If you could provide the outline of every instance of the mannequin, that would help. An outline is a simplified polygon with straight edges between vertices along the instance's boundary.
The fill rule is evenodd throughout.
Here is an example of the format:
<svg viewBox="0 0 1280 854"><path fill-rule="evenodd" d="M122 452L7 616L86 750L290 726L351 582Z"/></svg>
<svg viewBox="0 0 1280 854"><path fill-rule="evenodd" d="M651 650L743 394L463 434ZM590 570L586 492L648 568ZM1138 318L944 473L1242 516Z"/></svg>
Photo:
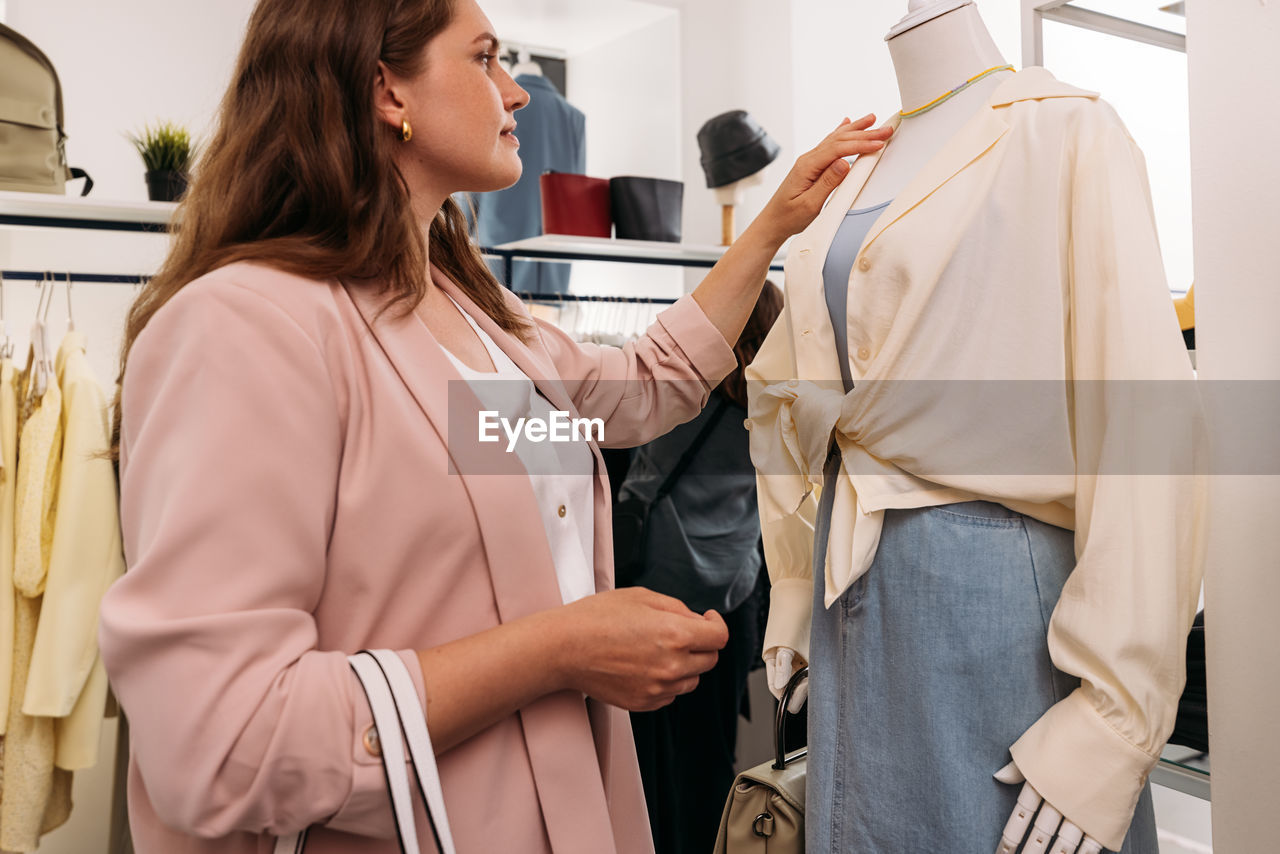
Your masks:
<svg viewBox="0 0 1280 854"><path fill-rule="evenodd" d="M735 209L743 200L744 191L748 188L761 185L764 181L763 172L758 172L727 185L713 188L717 202L722 208L722 245L727 246L731 244L736 237L735 214Z"/></svg>
<svg viewBox="0 0 1280 854"><path fill-rule="evenodd" d="M972 0L911 0L908 13L885 37L895 69L903 109L897 128L850 208L868 211L891 202L931 158L988 102L993 91L1013 74L985 27ZM1098 854L1103 845L1069 821L1028 782L1024 785L1002 835L997 854L1078 854ZM779 696L794 670L804 663L798 652L784 646L765 650L768 681L775 696ZM1026 781L1013 762L993 775L1002 783L1015 785ZM795 713L805 703L807 692L803 687L795 696L788 711ZM961 86L958 92L937 100Z"/></svg>

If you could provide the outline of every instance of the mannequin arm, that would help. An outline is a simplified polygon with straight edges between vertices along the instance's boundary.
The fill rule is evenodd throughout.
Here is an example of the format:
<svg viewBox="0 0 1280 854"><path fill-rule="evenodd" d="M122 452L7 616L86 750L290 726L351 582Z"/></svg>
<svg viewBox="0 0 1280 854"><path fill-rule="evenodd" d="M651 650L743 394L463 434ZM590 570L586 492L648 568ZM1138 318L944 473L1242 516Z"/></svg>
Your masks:
<svg viewBox="0 0 1280 854"><path fill-rule="evenodd" d="M996 854L1015 854L1031 826L1034 830L1022 850L1023 854L1101 854L1102 844L1084 833L1077 825L1065 819L1061 812L1045 801L1030 783L1025 783L1012 813L1005 827ZM1026 782L1015 763L1010 763L994 775L997 780L1012 785Z"/></svg>
<svg viewBox="0 0 1280 854"><path fill-rule="evenodd" d="M780 699L790 678L799 667L804 666L804 658L798 655L795 650L785 647L775 647L766 651L764 655L767 679L770 690L776 699ZM807 699L808 683L807 677L794 691L787 711L793 715L799 712Z"/></svg>

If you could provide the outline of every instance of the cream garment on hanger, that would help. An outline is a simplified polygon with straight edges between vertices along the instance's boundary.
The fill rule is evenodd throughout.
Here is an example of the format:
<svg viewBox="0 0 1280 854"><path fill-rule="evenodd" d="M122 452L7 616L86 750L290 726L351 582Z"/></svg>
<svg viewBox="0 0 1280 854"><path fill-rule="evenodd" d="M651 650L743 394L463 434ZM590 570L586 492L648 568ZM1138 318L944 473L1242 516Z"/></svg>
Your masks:
<svg viewBox="0 0 1280 854"><path fill-rule="evenodd" d="M807 657L812 599L813 524L823 465L833 430L842 455L832 530L823 580L828 607L872 564L885 510L984 499L1075 532L1077 564L1048 625L1049 643L1056 667L1083 680L1080 688L1053 707L1010 748L1018 767L1046 798L1110 848L1119 848L1144 782L1172 728L1181 685L1185 638L1194 614L1203 563L1205 483L1191 473L1204 438L1191 369L1176 323L1159 251L1143 157L1114 110L1094 93L1061 83L1042 68L1028 68L1006 80L882 213L861 247L849 279L848 348L854 391L845 396L821 279L824 257L841 221L874 165L875 156L860 157L815 222L793 241L787 256L785 310L749 369L751 452L757 471L762 530L773 590L765 648L788 647ZM1126 405L1120 381L1142 381L1142 390L1172 389L1161 408ZM1135 462L1146 474L1128 474Z"/></svg>
<svg viewBox="0 0 1280 854"><path fill-rule="evenodd" d="M562 597L565 604L595 593L593 550L594 546L592 477L594 462L590 449L584 442L532 442L521 438L515 449L529 475L551 551ZM477 323L450 297L485 346L496 369L496 373L477 371L465 364L446 348L442 348L483 404L514 423L517 417L547 419L554 408L537 390L534 384ZM498 448L504 453L509 440L500 428Z"/></svg>
<svg viewBox="0 0 1280 854"><path fill-rule="evenodd" d="M14 534L14 505L17 475L17 433L18 429L17 372L11 359L4 359L0 364L0 626L13 626L15 618L15 592L13 584ZM14 658L14 632L0 632L0 737L7 730L9 704Z"/></svg>
<svg viewBox="0 0 1280 854"><path fill-rule="evenodd" d="M61 448L61 393L55 376L50 376L45 390L21 427L16 484L14 581L16 607L13 675L4 748L4 762L0 800L0 850L29 852L37 848L40 836L67 821L71 807L71 773L55 766L56 750L55 718L24 715L22 707L40 615L52 539L59 457ZM24 373L24 395L32 393L25 388L34 365ZM32 406L31 398L25 398L22 406Z"/></svg>
<svg viewBox="0 0 1280 854"><path fill-rule="evenodd" d="M54 376L62 396L57 496L40 619L22 708L25 715L56 718L56 765L67 770L80 770L96 764L108 688L107 676L98 652L97 631L99 606L108 587L125 572L114 467L109 456L110 436L105 395L87 363L85 335L74 330L67 333L56 354Z"/></svg>

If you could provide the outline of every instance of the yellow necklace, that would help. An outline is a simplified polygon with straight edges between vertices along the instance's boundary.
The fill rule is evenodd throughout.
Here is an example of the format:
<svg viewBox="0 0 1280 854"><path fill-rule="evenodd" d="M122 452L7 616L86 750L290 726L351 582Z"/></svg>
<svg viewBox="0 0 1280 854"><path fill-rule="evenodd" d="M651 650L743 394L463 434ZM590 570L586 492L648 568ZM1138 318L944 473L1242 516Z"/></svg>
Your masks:
<svg viewBox="0 0 1280 854"><path fill-rule="evenodd" d="M907 118L919 115L932 109L984 77L997 72L1007 70L1016 72L1012 65L1003 65L988 69L976 75L957 87L927 103L923 106L911 111L899 111L900 118Z"/></svg>

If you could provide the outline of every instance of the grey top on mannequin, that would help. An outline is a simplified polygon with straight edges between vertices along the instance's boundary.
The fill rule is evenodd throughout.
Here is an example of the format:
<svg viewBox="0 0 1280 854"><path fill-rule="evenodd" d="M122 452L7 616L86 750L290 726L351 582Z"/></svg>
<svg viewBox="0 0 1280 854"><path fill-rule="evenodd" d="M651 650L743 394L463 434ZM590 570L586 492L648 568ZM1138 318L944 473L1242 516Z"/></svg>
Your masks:
<svg viewBox="0 0 1280 854"><path fill-rule="evenodd" d="M1007 64L987 29L973 0L911 0L907 14L885 37L898 82L901 110L910 111L923 106L987 69ZM903 119L857 199L856 207L868 207L898 196L919 170L989 98L990 94L1012 71L990 74L928 112Z"/></svg>

